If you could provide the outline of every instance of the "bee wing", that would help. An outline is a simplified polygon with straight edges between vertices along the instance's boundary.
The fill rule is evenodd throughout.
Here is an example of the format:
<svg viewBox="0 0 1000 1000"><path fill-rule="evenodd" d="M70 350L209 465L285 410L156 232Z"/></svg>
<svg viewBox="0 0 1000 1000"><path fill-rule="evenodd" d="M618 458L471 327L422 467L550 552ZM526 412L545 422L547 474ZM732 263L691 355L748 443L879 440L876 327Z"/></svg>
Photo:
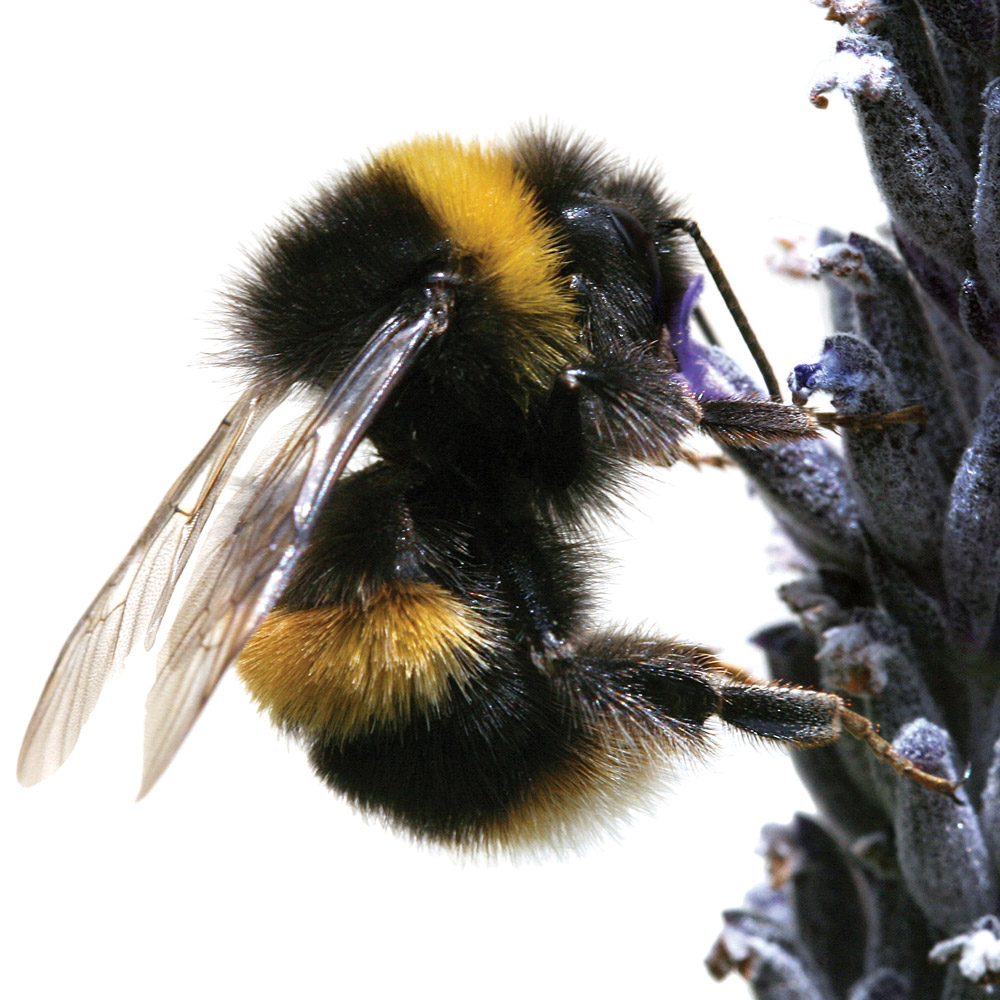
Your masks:
<svg viewBox="0 0 1000 1000"><path fill-rule="evenodd" d="M255 431L279 400L250 390L239 399L204 447L171 487L135 544L98 594L64 644L27 729L18 762L18 778L25 785L34 784L57 770L69 755L109 676L119 667L140 635L148 648L152 645L168 600L189 559L222 490Z"/></svg>
<svg viewBox="0 0 1000 1000"><path fill-rule="evenodd" d="M146 794L166 768L201 711L223 672L235 659L284 589L290 574L309 537L319 506L342 472L378 412L428 339L446 327L448 292L433 287L422 314L397 312L379 329L325 397L305 417L247 495L232 530L205 557L196 571L160 656L157 677L147 699L144 748L144 769L140 797Z"/></svg>

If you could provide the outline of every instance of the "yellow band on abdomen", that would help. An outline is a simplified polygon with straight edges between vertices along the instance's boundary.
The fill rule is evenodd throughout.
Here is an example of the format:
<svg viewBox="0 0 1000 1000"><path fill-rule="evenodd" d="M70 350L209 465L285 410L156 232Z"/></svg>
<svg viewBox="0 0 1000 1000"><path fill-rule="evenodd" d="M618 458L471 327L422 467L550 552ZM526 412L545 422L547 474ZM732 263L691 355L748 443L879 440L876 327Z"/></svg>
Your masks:
<svg viewBox="0 0 1000 1000"><path fill-rule="evenodd" d="M417 712L431 712L448 696L450 680L464 686L483 661L483 652L494 642L490 627L478 613L437 584L420 581L399 581L386 586L373 597L346 604L296 611L280 610L270 613L240 655L236 668L256 701L280 727L347 740L376 726L407 722Z"/></svg>

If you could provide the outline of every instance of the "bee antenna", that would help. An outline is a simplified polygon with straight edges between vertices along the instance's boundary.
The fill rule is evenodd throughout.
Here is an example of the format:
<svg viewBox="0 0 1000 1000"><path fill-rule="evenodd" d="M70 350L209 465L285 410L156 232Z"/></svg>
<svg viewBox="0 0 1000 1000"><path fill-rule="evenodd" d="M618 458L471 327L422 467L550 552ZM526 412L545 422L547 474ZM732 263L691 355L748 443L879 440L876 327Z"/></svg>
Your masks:
<svg viewBox="0 0 1000 1000"><path fill-rule="evenodd" d="M693 240L703 260L764 380L767 389L773 401L782 402L781 389L773 370L714 253L702 236L699 226L694 220L677 218L668 221L670 229L683 231ZM702 321L695 316L701 326ZM708 337L711 344L713 338Z"/></svg>

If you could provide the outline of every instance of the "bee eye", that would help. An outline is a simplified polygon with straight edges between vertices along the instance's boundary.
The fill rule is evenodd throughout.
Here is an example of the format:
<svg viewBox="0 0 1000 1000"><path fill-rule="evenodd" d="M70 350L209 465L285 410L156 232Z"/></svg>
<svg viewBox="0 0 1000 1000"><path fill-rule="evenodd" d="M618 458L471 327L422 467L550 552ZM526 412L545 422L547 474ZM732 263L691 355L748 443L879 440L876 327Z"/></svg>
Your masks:
<svg viewBox="0 0 1000 1000"><path fill-rule="evenodd" d="M629 251L637 260L644 261L648 259L652 241L649 232L631 213L617 205L609 204L606 207L612 225Z"/></svg>
<svg viewBox="0 0 1000 1000"><path fill-rule="evenodd" d="M663 298L663 284L658 251L650 233L635 216L619 205L609 204L605 206L614 228L634 259L646 270L652 280L652 298L654 318L657 325L662 324L666 319Z"/></svg>
<svg viewBox="0 0 1000 1000"><path fill-rule="evenodd" d="M663 283L658 250L651 233L629 210L613 202L597 201L569 206L561 211L563 222L572 231L577 247L591 245L594 258L606 261L620 260L624 255L647 275L651 286L651 300L655 324L661 324L665 319L665 309L663 301ZM604 284L611 280L610 274L602 274L600 281Z"/></svg>
<svg viewBox="0 0 1000 1000"><path fill-rule="evenodd" d="M561 212L564 223L578 239L583 238L601 242L608 251L615 251L615 244L625 249L629 256L644 263L653 244L649 232L627 209L611 202L593 202L572 205Z"/></svg>

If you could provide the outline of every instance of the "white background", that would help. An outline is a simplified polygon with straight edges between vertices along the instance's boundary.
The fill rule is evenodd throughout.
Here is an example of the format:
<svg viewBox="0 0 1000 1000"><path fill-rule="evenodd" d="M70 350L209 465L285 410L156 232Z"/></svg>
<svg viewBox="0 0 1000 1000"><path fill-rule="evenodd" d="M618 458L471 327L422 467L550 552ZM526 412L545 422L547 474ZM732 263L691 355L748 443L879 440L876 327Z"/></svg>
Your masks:
<svg viewBox="0 0 1000 1000"><path fill-rule="evenodd" d="M173 479L224 413L232 389L195 361L210 335L214 292L252 238L292 199L347 160L420 130L499 136L514 122L545 117L604 137L613 148L661 164L720 257L779 370L815 357L824 330L817 287L771 276L763 264L772 234L795 224L870 229L881 218L845 105L819 113L806 98L816 66L831 53L839 31L804 0L751 3L457 3L443 0L344 12L320 3L44 4L7 14L0 63L5 100L3 209L5 489L5 694L0 704L3 911L15 921L3 937L0 991L13 998L359 996L520 997L740 997L740 982L713 985L700 965L720 926L718 915L762 876L754 850L760 825L809 806L782 754L724 740L715 764L680 778L658 812L578 857L474 865L421 849L362 821L311 777L304 758L256 716L235 678L227 676L169 772L148 799L136 806L144 672L135 666L107 693L70 762L44 785L24 791L12 777L20 736L61 641ZM769 527L734 473L676 469L656 482L609 542L621 568L607 583L608 617L708 643L756 672L762 665L744 636L782 616L768 571ZM725 339L736 338L716 298L705 301Z"/></svg>

